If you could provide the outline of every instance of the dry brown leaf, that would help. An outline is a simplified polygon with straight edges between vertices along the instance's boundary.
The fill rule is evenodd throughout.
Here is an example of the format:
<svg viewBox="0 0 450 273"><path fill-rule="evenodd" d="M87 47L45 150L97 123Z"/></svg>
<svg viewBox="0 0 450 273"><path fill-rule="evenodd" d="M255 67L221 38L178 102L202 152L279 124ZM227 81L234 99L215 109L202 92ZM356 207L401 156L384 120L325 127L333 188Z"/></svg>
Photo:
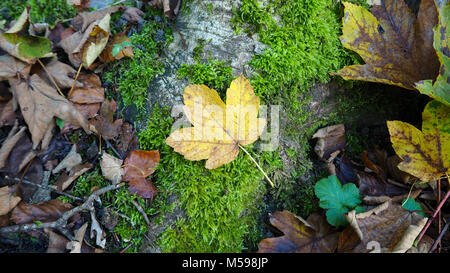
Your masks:
<svg viewBox="0 0 450 273"><path fill-rule="evenodd" d="M47 71L49 72L57 84L59 88L71 88L73 84L76 72L72 67L66 64L61 62L56 58L52 58L50 62L46 66ZM47 73L44 71L42 69L40 74L41 78L48 78ZM83 85L78 80L75 84L76 87L80 87Z"/></svg>
<svg viewBox="0 0 450 273"><path fill-rule="evenodd" d="M140 177L136 177L129 182L129 187L128 189L131 194L135 194L140 197L142 198L149 199L153 200L153 199L156 195L158 192L158 190L150 180L149 182L146 178Z"/></svg>
<svg viewBox="0 0 450 273"><path fill-rule="evenodd" d="M4 167L5 166L7 162L6 161L8 158L11 152L17 143L22 137L25 133L26 127L21 127L19 131L19 129L17 119L15 123L15 124L11 130L10 131L7 138L3 143L0 149L0 169Z"/></svg>
<svg viewBox="0 0 450 273"><path fill-rule="evenodd" d="M333 253L337 246L339 233L334 230L328 223L323 215L314 214L310 215L306 222L302 219L288 211L274 212L270 218L270 223L284 233L284 235L280 237L270 238L262 240L258 245L258 252L263 253Z"/></svg>
<svg viewBox="0 0 450 273"><path fill-rule="evenodd" d="M134 150L138 149L139 145L139 143L138 139L136 135L136 131L130 123L124 122L121 128L121 130L119 134L119 137L116 142L116 147L118 152L121 156L122 158L126 158L131 151Z"/></svg>
<svg viewBox="0 0 450 273"><path fill-rule="evenodd" d="M17 224L22 224L31 223L35 221L48 222L55 221L60 218L63 213L73 208L71 204L67 203L57 199L53 199L39 204L32 204L21 202L15 207L11 214L11 220Z"/></svg>
<svg viewBox="0 0 450 273"><path fill-rule="evenodd" d="M324 160L327 160L332 153L338 150L344 149L346 144L345 133L345 128L343 124L336 125L330 126L320 129L314 134L312 138L318 138L317 144L314 148L314 150L319 157Z"/></svg>
<svg viewBox="0 0 450 273"><path fill-rule="evenodd" d="M52 171L53 175L54 174L58 173L64 169L69 172L73 167L79 165L82 161L81 155L77 153L77 145L73 143L71 150L67 155Z"/></svg>
<svg viewBox="0 0 450 273"><path fill-rule="evenodd" d="M14 122L18 116L15 111L14 106L14 100L12 99L7 102L0 102L0 127L5 126L10 126L14 124Z"/></svg>
<svg viewBox="0 0 450 273"><path fill-rule="evenodd" d="M30 73L31 65L27 63L23 62L18 59L11 56L11 55L6 54L1 56L0 57L0 80L6 80L9 78L13 77L17 77L18 72L22 77L26 78L29 74Z"/></svg>
<svg viewBox="0 0 450 273"><path fill-rule="evenodd" d="M72 102L78 104L85 104L102 103L105 99L104 93L104 89L102 86L100 78L96 74L91 73L91 74L80 74L77 81L81 83L79 87L74 88L68 95L68 99Z"/></svg>
<svg viewBox="0 0 450 273"><path fill-rule="evenodd" d="M405 252L413 246L414 241L428 220L413 212L408 211L400 205L388 201L373 209L364 213L356 214L356 212L352 211L345 215L350 224L348 228L352 228L358 236L361 241L353 248L352 252L364 253L367 252Z"/></svg>
<svg viewBox="0 0 450 273"><path fill-rule="evenodd" d="M89 132L87 128L87 121L69 101L58 94L56 90L35 74L28 81L20 80L21 81L13 80L11 89L20 106L24 118L32 135L33 147L35 150L51 126L54 125L54 117L57 117L65 121L84 128L86 132Z"/></svg>
<svg viewBox="0 0 450 273"><path fill-rule="evenodd" d="M145 13L141 10L139 9L134 7L126 6L124 11L121 17L122 18L130 23L135 24L143 21L145 20L141 17L145 15Z"/></svg>
<svg viewBox="0 0 450 273"><path fill-rule="evenodd" d="M67 251L66 246L69 241L69 240L64 237L56 233L51 230L47 228L43 230L49 235L49 241L46 253L66 253Z"/></svg>
<svg viewBox="0 0 450 273"><path fill-rule="evenodd" d="M73 167L69 172L65 172L61 175L58 178L58 179L52 187L53 188L61 192L68 188L72 183L74 181L80 176L82 175L93 167L93 165L89 163L85 163L85 164L78 165Z"/></svg>
<svg viewBox="0 0 450 273"><path fill-rule="evenodd" d="M15 207L21 200L20 196L16 196L16 186L6 186L0 188L0 216L5 215Z"/></svg>
<svg viewBox="0 0 450 273"><path fill-rule="evenodd" d="M114 156L107 154L109 153L104 153L100 162L100 166L102 171L102 175L107 179L111 181L112 181L113 184L117 184L121 182L122 181L123 171L124 173L122 166L123 160L114 157Z"/></svg>
<svg viewBox="0 0 450 273"><path fill-rule="evenodd" d="M70 250L70 253L81 253L82 249L83 242L85 233L88 225L88 223L84 223L76 232L75 230L75 236L74 240L67 243L66 248Z"/></svg>
<svg viewBox="0 0 450 273"><path fill-rule="evenodd" d="M107 15L109 15L118 11L122 9L122 7L120 6L113 6L111 7L105 8L100 10L89 12L82 12L72 19L71 23L78 31L85 32L88 27L93 23L97 21L99 21Z"/></svg>
<svg viewBox="0 0 450 273"><path fill-rule="evenodd" d="M106 237L105 239L106 234L105 233L101 227L95 216L95 214L94 210L91 210L91 227L90 236L91 240L95 235L96 241L96 245L100 246L101 248L105 248L106 244Z"/></svg>
<svg viewBox="0 0 450 273"><path fill-rule="evenodd" d="M100 111L100 115L98 115L89 121L89 126L90 130L103 137L104 139L109 140L113 139L118 136L121 127L123 123L123 119L118 119L113 122L114 117L113 116L114 111L113 102L106 99L102 104Z"/></svg>

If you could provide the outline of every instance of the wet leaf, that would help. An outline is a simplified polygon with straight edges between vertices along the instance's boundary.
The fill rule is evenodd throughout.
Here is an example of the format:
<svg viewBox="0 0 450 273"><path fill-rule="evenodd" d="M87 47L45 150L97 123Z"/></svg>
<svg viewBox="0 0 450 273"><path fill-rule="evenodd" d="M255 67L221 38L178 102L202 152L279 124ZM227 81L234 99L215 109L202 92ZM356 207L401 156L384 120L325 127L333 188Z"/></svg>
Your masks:
<svg viewBox="0 0 450 273"><path fill-rule="evenodd" d="M295 215L288 211L274 212L270 218L270 223L284 233L282 237L269 238L262 240L258 245L258 252L263 253L333 253L337 246L339 233L334 230L327 222L324 216L322 216L315 214L310 215L307 220L307 225Z"/></svg>
<svg viewBox="0 0 450 273"><path fill-rule="evenodd" d="M38 204L31 204L23 202L20 202L18 206L16 206L12 212L11 216L11 220L17 224L22 224L31 223L35 221L48 222L55 221L60 218L63 213L73 208L69 203L65 203L58 199L54 199Z"/></svg>
<svg viewBox="0 0 450 273"><path fill-rule="evenodd" d="M450 106L450 55L450 6L450 2L446 1L441 1L442 5L439 9L439 23L434 30L434 47L441 63L439 74L436 80L427 80L418 82L415 87L422 93L427 95L449 106Z"/></svg>
<svg viewBox="0 0 450 273"><path fill-rule="evenodd" d="M346 184L343 187L335 175L332 175L319 181L318 181L314 187L315 193L320 200L319 206L322 208L327 210L326 214L328 222L335 227L344 226L348 224L344 216L344 214L358 206L361 202L358 188L354 184L350 183ZM358 208L359 212L362 208Z"/></svg>
<svg viewBox="0 0 450 273"><path fill-rule="evenodd" d="M450 124L450 107L446 106L438 101L432 101L427 104L422 114L422 131L407 123L399 121L387 121L393 147L398 156L403 160L398 166L399 169L421 179L422 181L427 182L438 179L444 174L449 172L450 162Z"/></svg>
<svg viewBox="0 0 450 273"><path fill-rule="evenodd" d="M125 159L124 166L124 172L123 181L130 181L136 178L145 178L154 173L155 172L160 160L160 155L158 151L149 151L137 150L131 152L129 156Z"/></svg>
<svg viewBox="0 0 450 273"><path fill-rule="evenodd" d="M131 194L135 194L140 197L153 200L153 199L159 191L157 189L152 182L147 180L147 179L141 177L141 178L138 177L133 179L129 182L129 187L128 189Z"/></svg>
<svg viewBox="0 0 450 273"><path fill-rule="evenodd" d="M227 104L225 105L215 90L211 89L204 85L189 85L185 90L184 95L185 113L194 127L185 128L175 131L166 139L166 143L173 148L177 152L184 155L186 159L195 161L206 159L206 169L215 169L234 160L238 156L239 150L239 145L249 145L256 141L263 131L266 124L266 119L262 118L257 118L259 109L260 99L254 93L253 88L250 83L243 75L232 82L230 87L227 91Z"/></svg>
<svg viewBox="0 0 450 273"><path fill-rule="evenodd" d="M394 85L409 89L415 89L415 83L422 80L435 79L439 69L439 62L432 45L433 37L433 28L438 22L437 10L433 0L422 0L417 18L404 1L392 0L385 0L372 7L370 12L361 7L348 2L343 2L345 8L343 22L343 34L340 39L344 47L354 51L360 55L366 64L347 66L336 73L347 80L359 80L376 82Z"/></svg>

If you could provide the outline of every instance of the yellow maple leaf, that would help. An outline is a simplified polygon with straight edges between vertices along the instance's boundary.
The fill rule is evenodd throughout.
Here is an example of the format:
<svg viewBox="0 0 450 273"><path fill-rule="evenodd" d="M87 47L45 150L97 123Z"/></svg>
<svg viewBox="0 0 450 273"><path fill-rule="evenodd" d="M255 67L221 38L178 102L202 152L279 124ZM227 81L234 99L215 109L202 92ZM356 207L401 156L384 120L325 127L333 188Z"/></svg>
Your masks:
<svg viewBox="0 0 450 273"><path fill-rule="evenodd" d="M428 103L422 115L422 131L407 123L399 121L389 121L387 122L394 150L403 160L398 166L401 170L409 173L423 181L430 181L439 179L443 175L448 174L450 166L450 108L436 100Z"/></svg>
<svg viewBox="0 0 450 273"><path fill-rule="evenodd" d="M395 85L408 89L415 89L415 83L425 79L435 79L439 70L439 61L433 47L433 28L438 22L437 8L433 0L422 0L417 18L404 1L394 0L384 0L372 7L370 12L359 6L347 2L343 3L345 7L343 22L343 34L340 38L344 47L354 51L360 55L366 64L347 66L335 73L347 80L360 80Z"/></svg>
<svg viewBox="0 0 450 273"><path fill-rule="evenodd" d="M238 156L240 145L249 145L256 141L263 131L266 125L266 119L258 117L260 99L254 93L253 88L248 80L243 76L241 76L232 82L226 94L226 105L221 99L216 91L204 85L191 85L187 86L184 92L184 112L194 127L184 128L175 131L166 139L166 143L173 148L177 152L184 155L186 159L194 161L206 159L206 169L214 169L232 161Z"/></svg>

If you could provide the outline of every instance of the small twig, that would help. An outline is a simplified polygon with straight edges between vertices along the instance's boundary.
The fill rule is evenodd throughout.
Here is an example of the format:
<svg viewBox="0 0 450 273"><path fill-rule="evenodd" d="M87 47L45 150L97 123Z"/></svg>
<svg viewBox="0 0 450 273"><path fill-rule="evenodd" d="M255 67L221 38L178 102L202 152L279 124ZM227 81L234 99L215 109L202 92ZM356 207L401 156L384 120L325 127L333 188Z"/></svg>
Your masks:
<svg viewBox="0 0 450 273"><path fill-rule="evenodd" d="M83 65L81 63L79 67L73 83L69 92L68 93L68 97L70 97L71 96L75 86L78 78L81 71L81 69Z"/></svg>
<svg viewBox="0 0 450 273"><path fill-rule="evenodd" d="M55 189L50 186L44 186L25 179L22 179L22 183L35 186L40 188L43 189L50 190L60 195L62 195L78 201L84 201L84 199L80 198L64 192L61 192ZM5 179L12 179L16 181L20 181L20 179L18 178L13 178L6 176L5 175Z"/></svg>
<svg viewBox="0 0 450 273"><path fill-rule="evenodd" d="M239 146L251 159L256 165L260 171L261 171L272 187L275 187L273 182L272 181L267 175L261 167L251 155L244 147L239 144Z"/></svg>
<svg viewBox="0 0 450 273"><path fill-rule="evenodd" d="M27 224L17 225L0 228L0 233L6 233L23 231L27 231L35 229L48 228L53 228L64 227L67 225L67 221L74 215L79 212L84 211L89 211L93 205L94 201L101 195L112 190L115 190L126 184L121 182L120 184L107 186L92 193L83 204L68 211L63 214L57 221L38 224Z"/></svg>
<svg viewBox="0 0 450 273"><path fill-rule="evenodd" d="M447 231L449 227L450 223L450 222L447 222L447 223L444 227L442 231L442 233L441 231L438 237L433 244L429 252L430 253L431 253L436 249L438 245L440 245L441 240Z"/></svg>
<svg viewBox="0 0 450 273"><path fill-rule="evenodd" d="M44 64L42 63L40 59L37 59L40 64L44 70L47 74L49 78L54 85L61 96L65 98L64 94L62 92L58 86L56 82L53 77L46 68Z"/></svg>
<svg viewBox="0 0 450 273"><path fill-rule="evenodd" d="M437 184L437 192L438 190L437 197L437 203L439 204L441 200L441 179L438 179ZM440 235L441 231L442 224L441 219L441 211L439 211L438 214L438 232ZM440 243L438 241L438 253L442 252L441 251Z"/></svg>
<svg viewBox="0 0 450 273"><path fill-rule="evenodd" d="M129 245L119 252L119 253L123 253L130 248L133 244L133 243L132 241Z"/></svg>
<svg viewBox="0 0 450 273"><path fill-rule="evenodd" d="M123 159L122 157L118 152L108 140L104 139L103 139L107 145L107 148L111 148L114 153L119 157L117 158Z"/></svg>
<svg viewBox="0 0 450 273"><path fill-rule="evenodd" d="M434 213L431 219L430 219L425 227L420 234L419 237L416 242L416 246L418 244L429 227L438 214L440 210L449 197L450 195L450 190L449 190L444 198L440 203Z"/></svg>
<svg viewBox="0 0 450 273"><path fill-rule="evenodd" d="M145 221L148 224L146 225L150 225L150 221L149 221L148 217L140 204L134 200L131 200L131 203L136 207L143 217Z"/></svg>

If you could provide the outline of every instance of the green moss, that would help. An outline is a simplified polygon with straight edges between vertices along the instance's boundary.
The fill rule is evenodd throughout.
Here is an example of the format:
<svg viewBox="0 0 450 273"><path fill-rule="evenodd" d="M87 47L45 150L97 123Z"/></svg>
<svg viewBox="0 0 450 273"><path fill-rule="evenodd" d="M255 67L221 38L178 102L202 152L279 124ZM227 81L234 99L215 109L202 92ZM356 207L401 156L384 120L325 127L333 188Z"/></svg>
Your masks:
<svg viewBox="0 0 450 273"><path fill-rule="evenodd" d="M216 60L210 60L205 63L198 63L191 65L182 64L177 73L178 78L187 78L190 84L203 84L219 92L220 95L224 95L225 90L227 89L233 79L232 70L231 65L230 67L229 62Z"/></svg>
<svg viewBox="0 0 450 273"><path fill-rule="evenodd" d="M44 22L53 25L59 20L69 19L75 16L76 12L75 8L68 4L66 0L3 0L1 4L0 3L0 8L8 8L6 14L13 19L18 17L26 6L30 7L30 16L31 22L35 23L40 22Z"/></svg>
<svg viewBox="0 0 450 273"><path fill-rule="evenodd" d="M161 237L159 243L163 250L167 252L239 252L246 248L243 241L259 242L262 234L254 231L256 224L258 212L257 208L261 203L265 190L266 182L249 157L242 153L232 162L214 170L206 170L204 161L189 161L165 144L165 140L169 135L173 121L168 110L155 106L151 115L148 120L147 128L139 135L140 144L143 149L158 149L161 155L161 161L155 174L156 183L172 183L170 191L178 195L182 207L187 215L187 219L178 221L174 227L167 229ZM274 169L282 167L277 153L265 152L261 153L254 150L253 154L269 174Z"/></svg>
<svg viewBox="0 0 450 273"><path fill-rule="evenodd" d="M134 105L140 111L145 110L145 106L147 101L148 87L152 80L158 75L164 73L164 63L158 57L171 42L173 40L172 31L167 25L166 20L160 23L153 21L151 17L157 14L161 16L160 12L152 10L145 15L148 20L141 31L129 37L134 47L134 58L121 60L113 62L102 76L103 81L116 87L125 106ZM159 41L155 39L157 31L163 31L166 39Z"/></svg>
<svg viewBox="0 0 450 273"><path fill-rule="evenodd" d="M309 139L317 129L333 122L333 118L313 116L306 106L311 99L310 88L318 82L326 82L330 80L330 73L338 70L344 66L362 61L357 55L343 48L339 40L341 34L343 11L340 1L330 0L312 0L298 1L268 0L264 6L258 0L242 0L239 8L234 8L234 14L232 22L236 32L245 32L249 35L257 34L261 42L268 45L268 49L253 57L249 63L256 72L251 78L251 82L257 94L261 97L266 104L281 104L287 121L283 128L284 137L295 141L297 145L282 147L289 150L289 161L294 167L289 174L283 176L283 180L278 189L273 192L275 198L279 200L279 207L301 214L302 203L314 202L313 195L308 202L303 194L298 194L305 190L299 185L298 180L303 174L312 169L312 164L307 157L310 151ZM368 5L362 0L353 0L358 4Z"/></svg>

